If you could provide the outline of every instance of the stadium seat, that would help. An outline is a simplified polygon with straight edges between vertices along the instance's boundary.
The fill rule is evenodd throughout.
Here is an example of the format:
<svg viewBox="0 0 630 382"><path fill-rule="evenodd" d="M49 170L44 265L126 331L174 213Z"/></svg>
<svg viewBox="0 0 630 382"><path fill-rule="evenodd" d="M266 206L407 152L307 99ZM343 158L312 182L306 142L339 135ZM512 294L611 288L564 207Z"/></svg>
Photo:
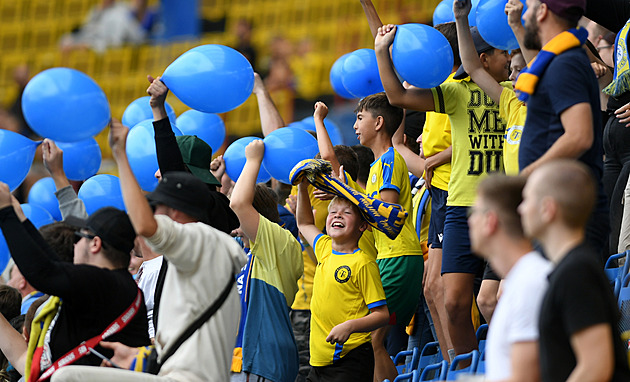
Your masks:
<svg viewBox="0 0 630 382"><path fill-rule="evenodd" d="M448 362L443 360L441 362L434 364L429 365L425 367L421 374L420 373L419 381L441 381L446 379L448 371Z"/></svg>
<svg viewBox="0 0 630 382"><path fill-rule="evenodd" d="M486 338L487 338L488 324L483 324L478 328L476 332L476 336L478 344L478 349L480 354L483 354L485 350Z"/></svg>
<svg viewBox="0 0 630 382"><path fill-rule="evenodd" d="M457 375L465 373L474 373L477 368L478 363L479 359L479 353L477 350L473 350L472 352L464 354L457 355L453 360L449 368L448 373L446 380L457 380ZM459 364L465 361L470 361L470 365L458 369Z"/></svg>
<svg viewBox="0 0 630 382"><path fill-rule="evenodd" d="M620 334L630 330L630 286L628 285L630 282L630 273L623 278L620 289L618 299L618 305L620 310L621 316L619 322Z"/></svg>
<svg viewBox="0 0 630 382"><path fill-rule="evenodd" d="M407 350L399 352L393 359L394 364L397 368L398 374L410 373L411 371L416 370L418 366L419 356L419 349L416 347L411 350ZM406 364L399 365L403 360L407 359L411 354L411 359L409 363L404 363Z"/></svg>
<svg viewBox="0 0 630 382"><path fill-rule="evenodd" d="M429 365L438 363L443 360L443 357L438 342L430 342L425 345L420 354L418 366L418 370L421 371Z"/></svg>
<svg viewBox="0 0 630 382"><path fill-rule="evenodd" d="M405 374L400 374L395 378L393 382L403 382L401 381L418 382L420 373L416 370L411 371L413 372L403 373ZM386 379L382 382L389 382L389 379Z"/></svg>
<svg viewBox="0 0 630 382"><path fill-rule="evenodd" d="M630 262L628 261L628 255L630 252L630 250L624 252L612 255L607 260L605 265L604 270L613 288L616 298L619 294L619 290L621 286L621 283L626 274L628 274L628 267L630 266ZM626 261L622 266L616 266L616 261L622 259L623 257Z"/></svg>
<svg viewBox="0 0 630 382"><path fill-rule="evenodd" d="M478 362L476 370L475 369L476 374L485 374L485 359L486 355L485 350L482 354L481 352L480 355L479 362Z"/></svg>

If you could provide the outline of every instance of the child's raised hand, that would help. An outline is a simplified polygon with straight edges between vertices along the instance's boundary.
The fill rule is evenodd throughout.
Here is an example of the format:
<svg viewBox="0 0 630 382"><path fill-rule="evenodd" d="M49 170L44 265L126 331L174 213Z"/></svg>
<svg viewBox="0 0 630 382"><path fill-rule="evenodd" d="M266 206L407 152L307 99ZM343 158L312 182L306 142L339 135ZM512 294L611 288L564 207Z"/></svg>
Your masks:
<svg viewBox="0 0 630 382"><path fill-rule="evenodd" d="M330 332L326 339L326 341L332 344L337 343L343 345L347 341L349 337L353 332L350 321L346 321L334 327Z"/></svg>
<svg viewBox="0 0 630 382"><path fill-rule="evenodd" d="M522 25L522 12L524 7L522 0L508 0L505 6L505 12L507 15L508 24L512 27Z"/></svg>
<svg viewBox="0 0 630 382"><path fill-rule="evenodd" d="M226 170L225 160L224 160L222 155L218 155L210 164L210 170L213 175L219 180L221 179Z"/></svg>
<svg viewBox="0 0 630 382"><path fill-rule="evenodd" d="M256 94L260 94L264 93L265 89L264 83L261 77L258 73L254 72L254 82L253 93Z"/></svg>
<svg viewBox="0 0 630 382"><path fill-rule="evenodd" d="M109 143L111 148L114 155L126 152L125 151L126 145L126 140L129 129L122 124L119 120L112 118L110 124Z"/></svg>
<svg viewBox="0 0 630 382"><path fill-rule="evenodd" d="M45 167L51 175L63 174L63 152L51 139L45 138L42 144L42 151L43 163Z"/></svg>
<svg viewBox="0 0 630 382"><path fill-rule="evenodd" d="M326 104L320 101L319 101L315 103L314 108L314 119L319 120L323 121L327 115L328 113L328 108Z"/></svg>
<svg viewBox="0 0 630 382"><path fill-rule="evenodd" d="M162 77L154 78L148 74L147 79L151 83L147 89L147 93L151 96L150 101L150 105L152 108L156 107L160 107L164 105L169 89L161 80Z"/></svg>
<svg viewBox="0 0 630 382"><path fill-rule="evenodd" d="M455 0L453 3L453 10L454 16L456 19L461 18L467 18L471 10L472 4L471 6L472 1L470 0Z"/></svg>
<svg viewBox="0 0 630 382"><path fill-rule="evenodd" d="M382 26L378 28L377 34L375 40L375 50L382 49L389 49L393 42L397 30L396 25L392 24L388 24Z"/></svg>
<svg viewBox="0 0 630 382"><path fill-rule="evenodd" d="M265 152L265 148L263 140L257 139L251 142L246 146L245 151L245 155L247 160L253 160L262 161Z"/></svg>

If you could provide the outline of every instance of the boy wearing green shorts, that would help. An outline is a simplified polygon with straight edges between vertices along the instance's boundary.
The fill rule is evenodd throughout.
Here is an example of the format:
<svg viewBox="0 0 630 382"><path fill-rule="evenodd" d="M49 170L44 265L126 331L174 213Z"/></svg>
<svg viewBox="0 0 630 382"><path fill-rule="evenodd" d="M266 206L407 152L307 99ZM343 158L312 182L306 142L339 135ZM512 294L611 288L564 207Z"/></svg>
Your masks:
<svg viewBox="0 0 630 382"><path fill-rule="evenodd" d="M389 319L389 314L375 259L358 247L359 238L368 227L357 206L345 199L336 196L329 205L326 221L326 236L315 225L314 218L309 197L307 180L303 180L298 187L297 211L296 215L298 227L302 235L313 248L318 262L314 277L311 301L310 361L312 367L306 381L374 381L374 359L369 332L386 325Z"/></svg>
<svg viewBox="0 0 630 382"><path fill-rule="evenodd" d="M389 325L372 332L372 343L375 361L375 376L377 380L394 379L398 373L384 346L384 341L392 325L399 323L407 325L413 316L422 290L423 254L412 220L408 218L398 237L394 240L388 238L384 232L373 230L377 253L377 262L390 314ZM361 100L355 110L356 118L354 128L360 143L372 150L376 159L371 166L369 177L366 186L366 192L368 196L391 203L399 204L407 211L412 211L412 197L407 165L402 157L392 146L391 138L402 123L403 110L390 104L385 93L377 93Z"/></svg>

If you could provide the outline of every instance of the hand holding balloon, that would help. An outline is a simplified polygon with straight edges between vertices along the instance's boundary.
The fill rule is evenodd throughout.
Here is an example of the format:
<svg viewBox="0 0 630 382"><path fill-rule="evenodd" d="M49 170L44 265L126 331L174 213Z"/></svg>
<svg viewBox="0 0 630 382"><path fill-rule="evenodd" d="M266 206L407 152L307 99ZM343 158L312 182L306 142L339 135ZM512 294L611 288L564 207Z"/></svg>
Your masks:
<svg viewBox="0 0 630 382"><path fill-rule="evenodd" d="M54 179L65 177L63 166L63 151L59 149L55 142L47 138L42 142L42 151L43 163L45 167Z"/></svg>
<svg viewBox="0 0 630 382"><path fill-rule="evenodd" d="M262 140L254 140L248 144L245 149L245 156L248 161L254 161L259 163L262 162L263 157L265 152L265 146Z"/></svg>
<svg viewBox="0 0 630 382"><path fill-rule="evenodd" d="M524 6L520 0L508 0L505 6L505 12L508 16L507 20L510 27L513 29L517 27L522 27L522 14Z"/></svg>
<svg viewBox="0 0 630 382"><path fill-rule="evenodd" d="M147 79L152 84L147 88L147 92L151 97L149 101L155 120L159 120L169 117L165 108L166 99L168 92L168 87L161 81L160 77L154 78L148 74Z"/></svg>
<svg viewBox="0 0 630 382"><path fill-rule="evenodd" d="M453 2L453 13L456 19L467 19L472 7L472 4L470 0L457 0Z"/></svg>
<svg viewBox="0 0 630 382"><path fill-rule="evenodd" d="M126 155L126 140L129 129L123 125L120 121L116 119L112 119L110 125L109 144L112 149L112 152L117 160L125 155Z"/></svg>
<svg viewBox="0 0 630 382"><path fill-rule="evenodd" d="M11 192L8 185L4 182L0 182L0 209L2 209L8 207L12 205Z"/></svg>
<svg viewBox="0 0 630 382"><path fill-rule="evenodd" d="M375 39L375 50L388 49L392 44L394 40L396 32L396 25L388 24L378 28L377 35Z"/></svg>

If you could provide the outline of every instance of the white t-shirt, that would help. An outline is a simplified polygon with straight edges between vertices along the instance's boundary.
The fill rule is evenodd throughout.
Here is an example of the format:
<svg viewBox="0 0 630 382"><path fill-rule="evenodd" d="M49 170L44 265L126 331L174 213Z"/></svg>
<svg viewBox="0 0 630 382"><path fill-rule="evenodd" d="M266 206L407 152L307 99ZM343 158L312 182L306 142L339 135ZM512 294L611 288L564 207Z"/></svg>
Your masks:
<svg viewBox="0 0 630 382"><path fill-rule="evenodd" d="M137 281L138 283L138 287L143 291L145 303L146 307L150 339L155 337L153 322L154 295L158 277L163 260L163 256L159 256L153 259L145 261L139 266L138 274L140 274L140 270L142 270L140 277Z"/></svg>
<svg viewBox="0 0 630 382"><path fill-rule="evenodd" d="M503 281L503 291L492 318L488 331L486 346L486 380L500 380L509 379L512 373L511 362L511 346L516 343L523 342L537 341L539 336L538 321L541 303L548 284L547 277L552 268L552 264L536 252L530 252L516 262Z"/></svg>

